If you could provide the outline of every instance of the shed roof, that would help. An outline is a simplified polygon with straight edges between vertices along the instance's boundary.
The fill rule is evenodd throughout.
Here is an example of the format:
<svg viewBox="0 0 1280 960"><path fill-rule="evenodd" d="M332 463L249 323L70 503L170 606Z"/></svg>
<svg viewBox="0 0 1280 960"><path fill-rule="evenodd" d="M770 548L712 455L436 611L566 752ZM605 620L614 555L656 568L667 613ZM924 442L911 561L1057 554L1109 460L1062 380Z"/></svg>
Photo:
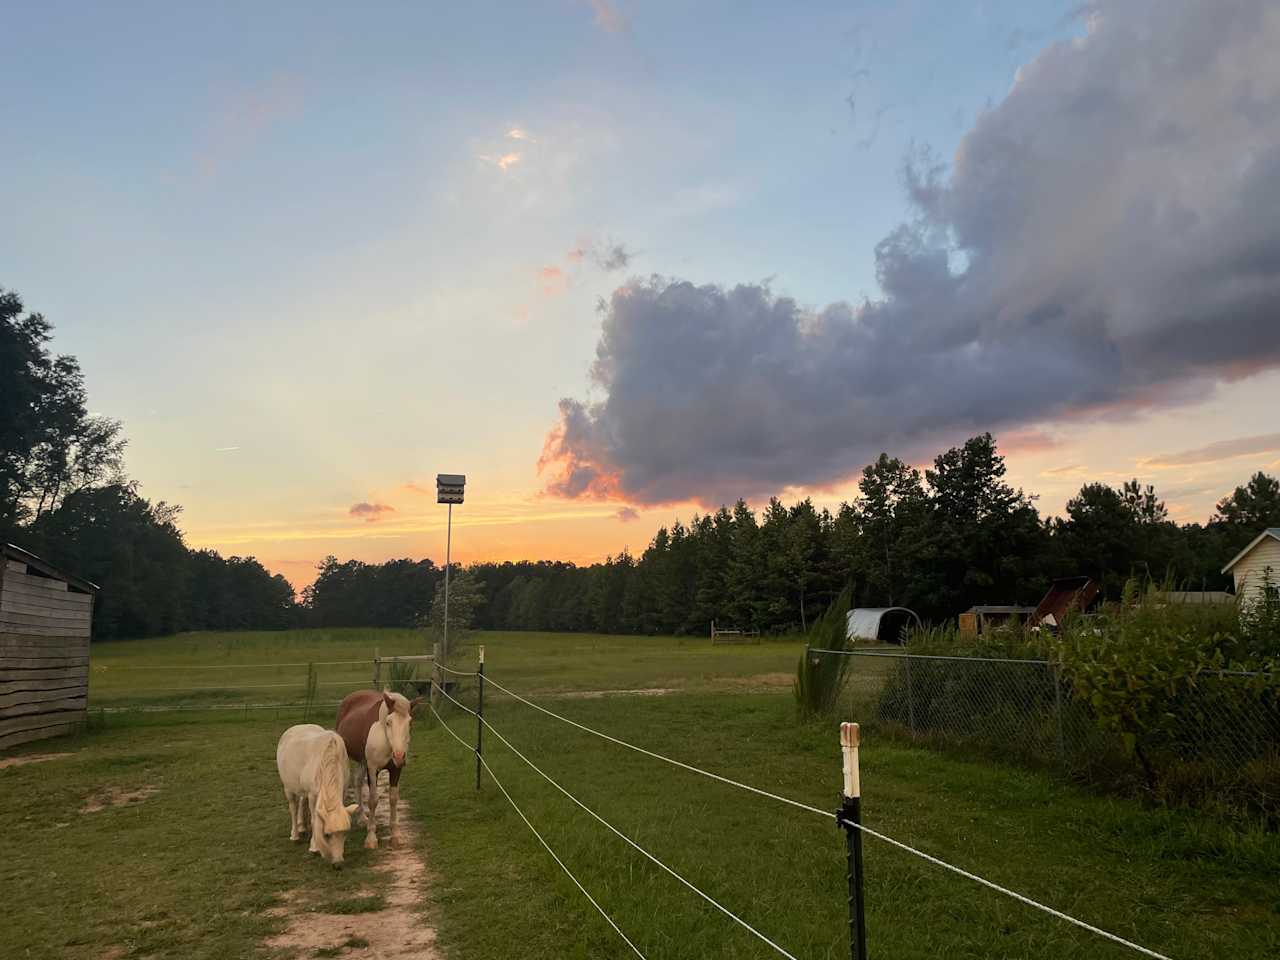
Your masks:
<svg viewBox="0 0 1280 960"><path fill-rule="evenodd" d="M1280 542L1280 527L1273 527L1265 529L1256 537L1228 563L1220 570L1224 574L1230 572L1233 567L1268 536Z"/></svg>
<svg viewBox="0 0 1280 960"><path fill-rule="evenodd" d="M92 582L67 573L55 567L34 554L11 543L4 543L2 552L5 559L12 559L33 568L43 575L56 579L62 580L75 587L90 593L97 593L100 588Z"/></svg>
<svg viewBox="0 0 1280 960"><path fill-rule="evenodd" d="M890 607L886 608L854 608L848 612L846 620L846 635L850 637L873 640L877 640L879 636L880 621L886 615L893 612L902 612L907 614L920 624L920 617L913 611L904 607Z"/></svg>

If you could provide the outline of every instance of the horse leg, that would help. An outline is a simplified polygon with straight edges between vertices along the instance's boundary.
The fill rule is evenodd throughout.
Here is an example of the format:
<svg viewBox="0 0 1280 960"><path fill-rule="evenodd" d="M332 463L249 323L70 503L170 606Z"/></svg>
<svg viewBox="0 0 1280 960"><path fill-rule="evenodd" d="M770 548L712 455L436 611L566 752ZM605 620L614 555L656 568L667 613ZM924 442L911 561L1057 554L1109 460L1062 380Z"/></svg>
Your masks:
<svg viewBox="0 0 1280 960"><path fill-rule="evenodd" d="M393 846L397 846L401 840L398 829L398 810L399 792L398 783L402 768L392 765L389 769L389 810L390 832L389 843Z"/></svg>
<svg viewBox="0 0 1280 960"><path fill-rule="evenodd" d="M310 801L309 794L305 801L310 808L310 839L309 852L318 854L322 853L319 843L318 838L323 831L320 823L315 803Z"/></svg>
<svg viewBox="0 0 1280 960"><path fill-rule="evenodd" d="M289 810L291 825L290 840L295 842L300 839L298 811L298 801L295 795L286 790L285 795Z"/></svg>
<svg viewBox="0 0 1280 960"><path fill-rule="evenodd" d="M308 832L310 828L310 800L308 794L301 794L298 799L298 820L300 833Z"/></svg>
<svg viewBox="0 0 1280 960"><path fill-rule="evenodd" d="M378 802L377 783L377 770L371 770L366 764L365 771L365 778L369 789L368 801L366 810L367 834L364 846L368 849L376 849L378 845L376 830L376 810Z"/></svg>

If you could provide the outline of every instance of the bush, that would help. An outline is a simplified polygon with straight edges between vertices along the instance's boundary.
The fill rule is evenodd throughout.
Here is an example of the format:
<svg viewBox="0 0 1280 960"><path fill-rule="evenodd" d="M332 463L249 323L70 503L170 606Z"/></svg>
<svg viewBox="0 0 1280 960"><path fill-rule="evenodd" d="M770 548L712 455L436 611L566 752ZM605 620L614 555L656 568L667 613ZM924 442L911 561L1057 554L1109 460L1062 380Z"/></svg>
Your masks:
<svg viewBox="0 0 1280 960"><path fill-rule="evenodd" d="M1092 619L1078 618L1066 625L1051 646L1076 699L1087 705L1099 729L1114 737L1124 752L1140 765L1148 792L1164 802L1236 801L1249 809L1273 815L1280 811L1280 689L1274 669L1280 640L1273 615L1264 601L1245 611L1235 605L1202 607L1166 603L1162 591L1148 591L1141 599L1133 582L1126 586L1124 602Z"/></svg>
<svg viewBox="0 0 1280 960"><path fill-rule="evenodd" d="M843 655L811 653L812 649L843 651L850 649L851 645L847 635L847 616L851 606L852 588L847 588L832 602L810 631L806 648L800 660L793 689L801 716L807 719L830 714L835 709L848 677L851 658Z"/></svg>

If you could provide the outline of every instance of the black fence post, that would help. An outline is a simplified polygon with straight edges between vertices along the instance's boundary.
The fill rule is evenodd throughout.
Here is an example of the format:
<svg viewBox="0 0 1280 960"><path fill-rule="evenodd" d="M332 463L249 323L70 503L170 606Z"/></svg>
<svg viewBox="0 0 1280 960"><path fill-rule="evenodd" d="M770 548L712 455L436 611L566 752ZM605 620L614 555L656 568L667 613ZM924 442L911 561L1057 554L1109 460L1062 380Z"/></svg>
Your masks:
<svg viewBox="0 0 1280 960"><path fill-rule="evenodd" d="M476 744L475 750L476 756L476 791L480 789L481 781L483 725L484 666L484 645L479 645L479 659L477 675L478 690L477 709Z"/></svg>
<svg viewBox="0 0 1280 960"><path fill-rule="evenodd" d="M860 740L858 723L842 723L840 733L843 763L844 790L837 816L838 823L846 833L850 952L851 960L866 960L864 897L864 873L863 868L860 793L860 778L858 752Z"/></svg>

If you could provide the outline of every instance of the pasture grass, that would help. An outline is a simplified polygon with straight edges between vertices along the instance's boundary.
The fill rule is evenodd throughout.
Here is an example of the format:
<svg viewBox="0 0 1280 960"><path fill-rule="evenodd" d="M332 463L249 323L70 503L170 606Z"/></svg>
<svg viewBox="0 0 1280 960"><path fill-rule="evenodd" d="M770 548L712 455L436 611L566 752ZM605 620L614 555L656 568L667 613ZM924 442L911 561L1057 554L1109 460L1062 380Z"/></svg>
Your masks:
<svg viewBox="0 0 1280 960"><path fill-rule="evenodd" d="M74 751L72 757L0 770L0 790L8 826L0 834L0 889L4 890L5 918L0 927L0 957L39 960L112 956L237 960L255 955L263 938L282 929L282 922L266 912L289 890L303 900L358 902L354 899L369 882L370 855L354 830L346 846L346 869L337 872L288 838L289 818L275 768L274 753L279 733L299 717L231 719L184 714L179 724L112 717L105 726L77 736L23 746L19 753ZM148 788L156 790L144 799L83 814L86 799L131 795Z"/></svg>
<svg viewBox="0 0 1280 960"><path fill-rule="evenodd" d="M348 839L345 871L334 871L288 840L288 817L274 767L275 740L301 713L280 709L101 715L98 725L75 737L24 746L17 753L75 751L70 758L0 770L0 795L10 823L0 834L0 876L7 916L0 928L0 958L93 958L118 948L127 957L237 958L261 955L261 942L283 926L272 907L357 904L367 895L377 852L363 850L359 829ZM869 736L861 753L867 825L1175 958L1280 956L1280 836L1191 813L1149 809L1130 801L1090 795L1047 774ZM802 645L795 640L713 648L707 639L481 634L490 676L568 716L692 764L834 811L841 784L835 721L798 723L789 683ZM490 686L485 710L493 725L582 801L801 959L847 957L843 839L833 820L780 805L603 742L507 699ZM543 850L489 779L476 794L473 755L428 719L418 723L402 786L434 881L424 907L451 958L612 958L629 952ZM650 958L749 957L775 954L584 815L489 735L485 756L527 815L617 922ZM1120 958L1129 952L867 838L868 941L872 957ZM145 666L174 665L178 676L208 676L196 666L360 658L420 650L421 633L365 630L183 636L94 646L93 705L191 703L181 692L155 690ZM80 814L89 796L134 796L146 786L157 792L121 806ZM475 720L455 710L445 715L464 741L473 742ZM665 696L576 696L590 691L658 689L675 691ZM196 704L248 695L229 684ZM455 660L462 670L474 663L474 643ZM351 674L351 688L369 682L363 666ZM463 682L456 695L474 697L474 683ZM331 724L330 704L312 719Z"/></svg>
<svg viewBox="0 0 1280 960"><path fill-rule="evenodd" d="M424 630L342 628L243 633L187 633L169 637L93 645L89 696L91 709L147 707L221 707L270 704L302 704L307 694L308 663L318 663L316 704L322 716L347 692L372 682L372 657L429 653L432 645ZM452 654L453 667L474 671L479 643L486 645L488 668L530 689L543 692L648 688L705 689L733 682L758 682L763 676L788 689L804 641L794 638L712 646L707 637L635 637L585 634L487 632L474 634Z"/></svg>
<svg viewBox="0 0 1280 960"><path fill-rule="evenodd" d="M926 749L870 739L862 749L865 822L868 826L1171 957L1272 957L1280 955L1280 836L1086 793L1038 772L939 755ZM578 799L800 959L848 956L844 844L834 821L778 804L617 747L487 692L486 715L496 728ZM425 829L424 846L437 882L431 890L442 944L453 956L503 958L517 942L522 958L623 957L630 952L553 862L488 777L476 794L473 756L440 729L415 736L415 757L402 782ZM791 697L774 693L693 693L664 697L547 701L551 709L648 748L824 809L836 809L840 784L840 754L835 723L797 724ZM866 841L868 952L875 958L1120 958L1131 952L867 837ZM489 734L485 758L533 823L646 957L773 957L777 955L589 818ZM445 716L460 737L473 743L475 720L455 709Z"/></svg>

